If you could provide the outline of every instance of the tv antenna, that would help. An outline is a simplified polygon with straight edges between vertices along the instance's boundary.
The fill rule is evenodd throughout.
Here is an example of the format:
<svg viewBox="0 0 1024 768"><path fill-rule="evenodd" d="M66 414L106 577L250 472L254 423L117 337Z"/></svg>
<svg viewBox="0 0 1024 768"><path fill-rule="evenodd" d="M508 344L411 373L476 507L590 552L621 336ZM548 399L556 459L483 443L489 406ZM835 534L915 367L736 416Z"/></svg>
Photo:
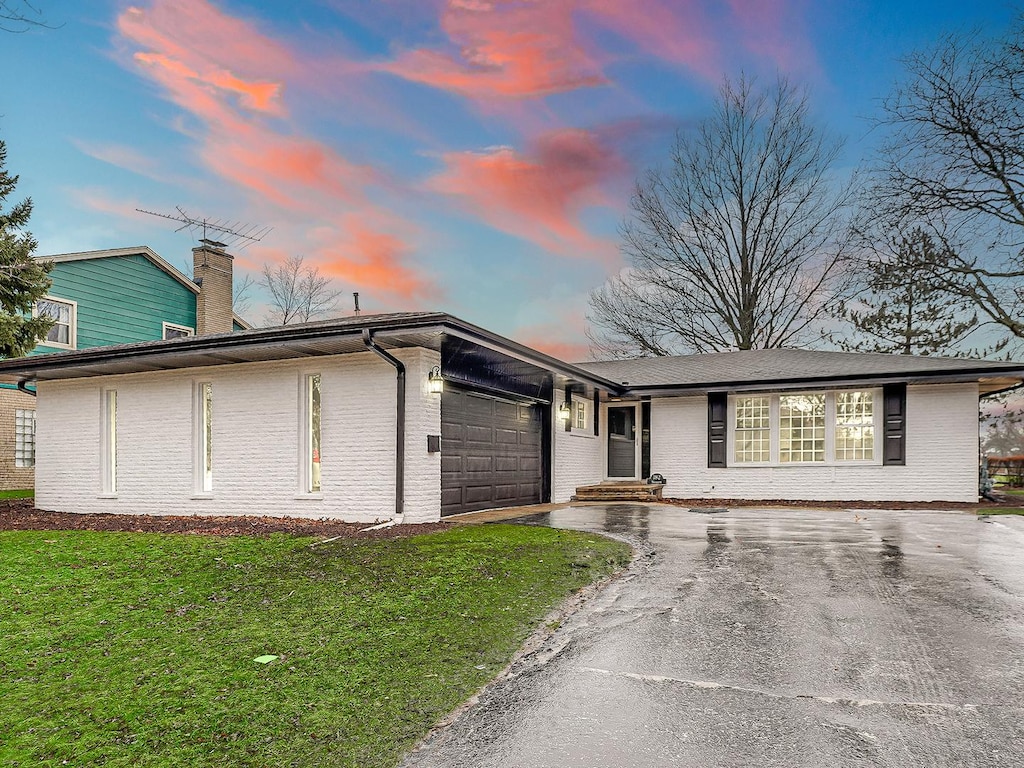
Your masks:
<svg viewBox="0 0 1024 768"><path fill-rule="evenodd" d="M191 216L180 206L175 206L178 215L155 212L137 208L136 211L177 222L181 224L175 231L188 230L194 237L200 230L202 235L199 242L219 248L231 248L239 251L261 240L274 229L269 226L263 227L220 219L199 218ZM212 240L211 235L217 236Z"/></svg>

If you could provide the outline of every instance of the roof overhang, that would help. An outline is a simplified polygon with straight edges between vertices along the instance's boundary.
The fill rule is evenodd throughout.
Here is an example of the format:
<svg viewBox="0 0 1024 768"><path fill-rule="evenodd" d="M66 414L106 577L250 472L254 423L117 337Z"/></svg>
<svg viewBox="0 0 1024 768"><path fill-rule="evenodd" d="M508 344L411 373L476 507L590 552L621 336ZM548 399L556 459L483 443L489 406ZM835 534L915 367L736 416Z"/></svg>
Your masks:
<svg viewBox="0 0 1024 768"><path fill-rule="evenodd" d="M369 329L378 345L392 349L419 347L440 351L447 338L456 338L518 361L606 391L618 393L623 387L582 369L443 313L425 313L412 318L367 316L364 321L344 320L180 338L63 352L0 361L0 381L16 382L61 380L248 363L276 361L360 352L366 351L362 336Z"/></svg>
<svg viewBox="0 0 1024 768"><path fill-rule="evenodd" d="M981 395L989 395L1015 388L1024 382L1024 366L1016 365L1005 369L979 368L954 371L935 371L895 374L891 373L838 377L808 377L788 379L765 379L754 381L713 382L689 385L661 385L628 387L625 395L638 397L679 396L726 392L764 392L845 388L863 386L874 387L897 383L916 384L960 383L978 383Z"/></svg>

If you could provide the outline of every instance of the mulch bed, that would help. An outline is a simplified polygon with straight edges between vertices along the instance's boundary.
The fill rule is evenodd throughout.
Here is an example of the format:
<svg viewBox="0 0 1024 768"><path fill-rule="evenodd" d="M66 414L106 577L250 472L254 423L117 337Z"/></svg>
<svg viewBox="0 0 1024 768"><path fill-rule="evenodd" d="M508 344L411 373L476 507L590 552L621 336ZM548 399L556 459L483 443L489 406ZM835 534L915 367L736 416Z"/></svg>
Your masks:
<svg viewBox="0 0 1024 768"><path fill-rule="evenodd" d="M323 538L339 537L384 539L420 534L450 528L448 523L434 523L395 526L369 532L370 523L346 523L337 521L263 516L163 516L120 514L76 514L36 510L31 499L0 500L0 530L67 530L197 534L226 536L237 535L251 535L262 536L274 533L285 533Z"/></svg>
<svg viewBox="0 0 1024 768"><path fill-rule="evenodd" d="M227 536L236 535L265 535L280 533L326 538L336 537L378 539L401 537L449 528L451 524L444 522L397 526L371 531L369 523L346 523L334 520L260 516L163 516L120 514L77 514L36 510L31 499L0 500L0 530L72 530L194 534ZM931 509L975 511L984 512L986 507L1020 507L1019 499L974 504L954 502L882 502L864 501L830 502L794 500L754 500L688 499L666 498L663 503L689 508L786 507L840 509Z"/></svg>

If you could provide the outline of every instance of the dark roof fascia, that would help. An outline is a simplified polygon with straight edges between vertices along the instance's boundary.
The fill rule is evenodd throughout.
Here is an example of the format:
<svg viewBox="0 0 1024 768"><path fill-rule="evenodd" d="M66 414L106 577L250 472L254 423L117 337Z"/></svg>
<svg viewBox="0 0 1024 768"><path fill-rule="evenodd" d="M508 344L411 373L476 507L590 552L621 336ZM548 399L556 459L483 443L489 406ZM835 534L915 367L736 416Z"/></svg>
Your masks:
<svg viewBox="0 0 1024 768"><path fill-rule="evenodd" d="M446 333L541 367L569 378L618 395L625 391L622 385L592 373L586 370L548 355L477 326L448 316L450 327L446 328Z"/></svg>
<svg viewBox="0 0 1024 768"><path fill-rule="evenodd" d="M292 343L342 336L361 336L364 329L368 329L380 340L386 342L389 333L435 330L439 333L451 334L545 369L617 393L623 388L619 385L508 339L443 313L430 313L418 318L391 318L375 321L369 317L363 323L347 323L342 326L326 324L289 326L221 334L185 337L169 341L159 341L54 353L0 361L0 375L26 373L36 370L60 370L110 361L194 352L215 352L250 346L286 346Z"/></svg>
<svg viewBox="0 0 1024 768"><path fill-rule="evenodd" d="M668 384L630 387L623 393L628 396L665 396L722 392L809 389L822 389L834 386L848 386L862 384L878 385L897 383L952 383L970 381L993 376L1024 377L1024 367L999 368L993 367L928 372L867 374L843 377L801 377L785 379L769 379L738 381L714 382L689 385Z"/></svg>
<svg viewBox="0 0 1024 768"><path fill-rule="evenodd" d="M342 326L319 325L312 327L301 325L233 332L229 334L214 334L184 337L178 339L89 348L84 350L66 351L0 361L0 376L7 371L42 369L57 370L113 360L149 357L156 355L222 351L240 347L267 345L283 346L291 343L337 336L359 336L366 327L375 332L400 328L404 331L438 326L445 315L433 315L415 320L393 319L376 323L362 323Z"/></svg>

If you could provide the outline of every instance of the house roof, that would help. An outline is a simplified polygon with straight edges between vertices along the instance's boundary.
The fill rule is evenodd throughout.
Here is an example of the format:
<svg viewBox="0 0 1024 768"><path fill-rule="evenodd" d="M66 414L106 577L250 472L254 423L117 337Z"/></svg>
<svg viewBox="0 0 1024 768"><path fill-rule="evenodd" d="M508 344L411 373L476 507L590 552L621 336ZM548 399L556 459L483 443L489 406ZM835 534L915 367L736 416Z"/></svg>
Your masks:
<svg viewBox="0 0 1024 768"><path fill-rule="evenodd" d="M438 350L451 338L516 361L535 370L544 370L617 396L671 395L701 392L807 388L840 385L878 385L895 382L979 382L983 394L1009 388L1024 381L1024 363L970 359L776 349L571 364L441 312L404 312L350 316L308 323L93 348L0 361L0 382L64 379L321 356L366 351L362 335L368 331L382 348L422 347Z"/></svg>
<svg viewBox="0 0 1024 768"><path fill-rule="evenodd" d="M40 255L34 256L37 260L61 263L114 257L137 256L142 256L180 283L194 294L198 295L200 289L193 281L147 246L129 247L50 255ZM233 320L244 329L252 329L251 325L239 316L233 312Z"/></svg>
<svg viewBox="0 0 1024 768"><path fill-rule="evenodd" d="M307 323L92 348L0 361L0 381L50 380L301 358L366 351L362 333L369 331L378 345L387 348L421 347L439 350L446 339L457 339L516 360L525 365L555 373L586 385L617 393L621 388L600 376L444 313L436 312L406 312L385 314L351 316Z"/></svg>
<svg viewBox="0 0 1024 768"><path fill-rule="evenodd" d="M1024 363L956 358L788 349L765 349L715 353L579 363L579 367L616 382L637 394L673 391L703 391L820 385L835 383L939 380L983 381L992 383L992 389L1001 389L1017 383L1024 375Z"/></svg>

